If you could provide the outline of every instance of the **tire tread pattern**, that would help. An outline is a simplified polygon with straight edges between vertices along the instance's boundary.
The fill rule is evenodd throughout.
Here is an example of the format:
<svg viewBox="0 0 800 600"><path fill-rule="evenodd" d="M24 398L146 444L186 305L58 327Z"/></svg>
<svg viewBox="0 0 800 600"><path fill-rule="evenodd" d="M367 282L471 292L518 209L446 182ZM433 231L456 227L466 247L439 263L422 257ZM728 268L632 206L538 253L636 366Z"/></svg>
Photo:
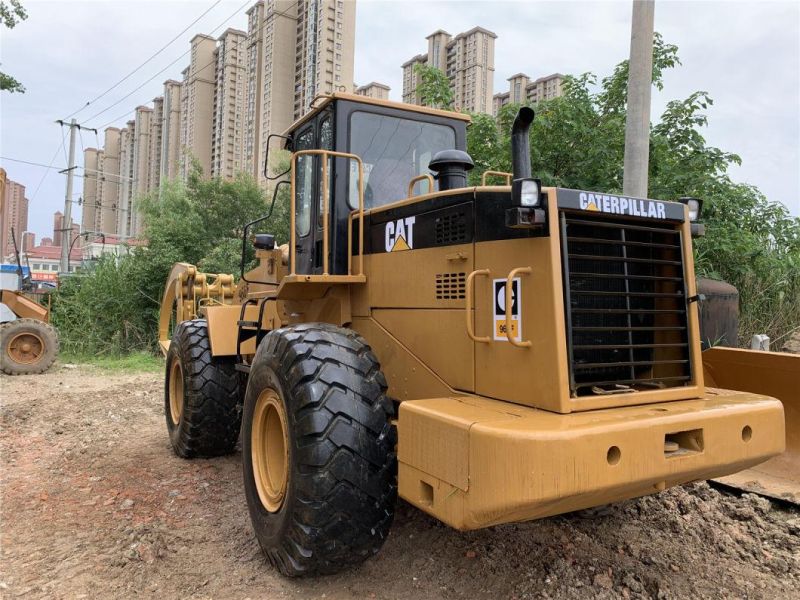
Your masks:
<svg viewBox="0 0 800 600"><path fill-rule="evenodd" d="M397 496L396 430L391 422L395 407L386 394L387 383L376 357L365 340L354 331L323 323L312 323L287 327L270 332L259 346L258 353L275 369L286 388L289 418L294 424L294 489L290 523L279 543L261 543L269 562L285 576L329 574L360 563L378 552L389 533Z"/></svg>
<svg viewBox="0 0 800 600"><path fill-rule="evenodd" d="M177 455L186 458L219 456L231 453L235 450L241 423L242 401L242 379L231 357L212 357L206 319L195 319L179 323L174 331L166 366L165 391L165 410L168 428L173 447ZM169 409L169 383L171 359L174 352L181 359L184 376L184 405L180 422L176 427L172 422Z"/></svg>

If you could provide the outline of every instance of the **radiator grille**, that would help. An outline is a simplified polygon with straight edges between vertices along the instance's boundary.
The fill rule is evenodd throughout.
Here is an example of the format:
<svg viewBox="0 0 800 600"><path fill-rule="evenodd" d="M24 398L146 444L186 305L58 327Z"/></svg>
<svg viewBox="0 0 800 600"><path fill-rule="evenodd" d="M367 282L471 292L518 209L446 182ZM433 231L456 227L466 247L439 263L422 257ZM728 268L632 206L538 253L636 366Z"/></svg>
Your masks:
<svg viewBox="0 0 800 600"><path fill-rule="evenodd" d="M435 240L437 245L448 245L468 241L467 230L467 219L462 211L457 213L452 213L437 217L435 221Z"/></svg>
<svg viewBox="0 0 800 600"><path fill-rule="evenodd" d="M445 300L456 300L465 298L465 283L466 275L462 272L458 273L454 272L452 273L444 273L436 275L436 299Z"/></svg>
<svg viewBox="0 0 800 600"><path fill-rule="evenodd" d="M685 291L680 229L669 223L616 220L561 212L560 217L565 286L565 298L571 393L574 397L605 391L618 391L621 386L636 389L647 389L682 386L692 379L688 339L687 306Z"/></svg>

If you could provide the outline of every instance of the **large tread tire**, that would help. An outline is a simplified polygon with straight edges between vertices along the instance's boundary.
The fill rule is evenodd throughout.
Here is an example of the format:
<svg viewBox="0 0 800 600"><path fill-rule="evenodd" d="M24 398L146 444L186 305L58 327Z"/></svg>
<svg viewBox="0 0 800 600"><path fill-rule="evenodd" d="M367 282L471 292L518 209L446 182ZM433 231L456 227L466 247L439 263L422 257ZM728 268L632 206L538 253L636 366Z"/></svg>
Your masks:
<svg viewBox="0 0 800 600"><path fill-rule="evenodd" d="M166 360L165 393L165 413L168 432L174 452L182 458L211 457L232 453L236 447L241 423L243 386L243 378L235 368L235 357L212 357L206 319L196 319L179 323L175 328ZM176 393L176 388L181 399L179 411L172 410L171 393Z"/></svg>
<svg viewBox="0 0 800 600"><path fill-rule="evenodd" d="M0 325L0 370L9 375L39 374L44 372L51 367L55 360L59 349L59 343L56 331L51 325L39 320L27 318L23 318ZM17 345L21 339L20 335L36 341L37 346L41 344L38 356L26 357L21 361L14 358L22 358L18 350L11 347ZM34 362L28 362L29 358Z"/></svg>
<svg viewBox="0 0 800 600"><path fill-rule="evenodd" d="M377 553L388 535L393 518L397 492L396 431L391 421L394 411L393 402L386 396L387 384L376 357L364 339L353 331L327 324L312 323L286 327L270 332L259 345L251 368L244 405L242 446L245 493L256 537L269 562L282 574L290 577L334 573L360 563ZM254 477L253 437L254 411L259 395L274 389L285 411L288 437L286 492L278 509L270 512L261 500Z"/></svg>

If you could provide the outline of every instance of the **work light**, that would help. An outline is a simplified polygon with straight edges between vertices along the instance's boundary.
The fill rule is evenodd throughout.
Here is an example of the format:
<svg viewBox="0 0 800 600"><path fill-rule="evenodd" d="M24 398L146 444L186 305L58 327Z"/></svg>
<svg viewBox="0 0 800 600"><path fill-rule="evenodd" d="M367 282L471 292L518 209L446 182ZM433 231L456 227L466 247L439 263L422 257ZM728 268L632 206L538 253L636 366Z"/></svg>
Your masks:
<svg viewBox="0 0 800 600"><path fill-rule="evenodd" d="M512 198L515 205L525 207L534 208L539 207L541 200L541 185L539 179L528 178L514 180L512 184Z"/></svg>
<svg viewBox="0 0 800 600"><path fill-rule="evenodd" d="M678 201L688 206L689 218L690 222L694 222L698 220L701 214L703 201L701 199L690 197L682 197Z"/></svg>

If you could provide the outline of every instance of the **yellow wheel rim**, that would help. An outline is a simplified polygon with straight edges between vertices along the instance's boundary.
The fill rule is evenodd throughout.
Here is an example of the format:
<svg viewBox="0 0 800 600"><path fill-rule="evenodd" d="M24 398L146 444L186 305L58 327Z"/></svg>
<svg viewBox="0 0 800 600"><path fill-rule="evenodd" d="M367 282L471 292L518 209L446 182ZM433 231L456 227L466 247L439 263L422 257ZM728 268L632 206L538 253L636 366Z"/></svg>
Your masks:
<svg viewBox="0 0 800 600"><path fill-rule="evenodd" d="M286 492L288 480L288 438L285 409L276 391L267 387L258 397L253 415L251 435L251 455L254 478L259 497L265 509L270 512L277 512L282 505Z"/></svg>
<svg viewBox="0 0 800 600"><path fill-rule="evenodd" d="M17 363L29 365L34 364L40 360L45 350L45 344L41 337L31 332L24 332L18 334L11 339L7 348L7 352L10 358Z"/></svg>
<svg viewBox="0 0 800 600"><path fill-rule="evenodd" d="M169 391L169 400L170 416L173 423L178 426L182 412L184 401L184 392L182 368L179 359L175 357L170 368Z"/></svg>

